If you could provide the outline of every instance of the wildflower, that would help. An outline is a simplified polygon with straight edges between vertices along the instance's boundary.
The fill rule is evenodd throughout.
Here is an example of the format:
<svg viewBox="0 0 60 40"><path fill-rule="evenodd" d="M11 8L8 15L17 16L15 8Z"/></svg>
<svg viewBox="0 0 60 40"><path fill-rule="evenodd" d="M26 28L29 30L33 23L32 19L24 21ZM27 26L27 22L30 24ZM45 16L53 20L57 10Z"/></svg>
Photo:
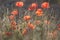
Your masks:
<svg viewBox="0 0 60 40"><path fill-rule="evenodd" d="M15 30L17 28L16 25L17 23L13 20L12 22L11 20L11 25L10 29Z"/></svg>
<svg viewBox="0 0 60 40"><path fill-rule="evenodd" d="M16 15L18 14L18 10L14 10L10 13L15 16Z"/></svg>
<svg viewBox="0 0 60 40"><path fill-rule="evenodd" d="M21 2L16 2L16 6L19 7L23 7L24 3L20 1Z"/></svg>
<svg viewBox="0 0 60 40"><path fill-rule="evenodd" d="M29 6L28 10L31 10L29 11L36 9L34 7L30 6Z"/></svg>
<svg viewBox="0 0 60 40"><path fill-rule="evenodd" d="M11 26L14 26L12 27L16 26L17 23L15 21L11 21Z"/></svg>
<svg viewBox="0 0 60 40"><path fill-rule="evenodd" d="M5 35L10 36L13 34L10 32L5 32Z"/></svg>
<svg viewBox="0 0 60 40"><path fill-rule="evenodd" d="M33 24L29 22L27 25L30 29L34 30L35 29L35 25L33 25Z"/></svg>
<svg viewBox="0 0 60 40"><path fill-rule="evenodd" d="M49 8L50 6L49 7L49 2L43 2L41 5L42 8Z"/></svg>
<svg viewBox="0 0 60 40"><path fill-rule="evenodd" d="M24 36L27 32L27 29L23 29L22 33Z"/></svg>
<svg viewBox="0 0 60 40"><path fill-rule="evenodd" d="M27 15L26 17L25 15L23 19L26 20L26 21L31 19L31 17Z"/></svg>
<svg viewBox="0 0 60 40"><path fill-rule="evenodd" d="M32 5L31 6L35 8L37 8L38 5L36 3L32 3Z"/></svg>
<svg viewBox="0 0 60 40"><path fill-rule="evenodd" d="M14 20L14 15L10 15L9 18L10 20Z"/></svg>
<svg viewBox="0 0 60 40"><path fill-rule="evenodd" d="M15 21L11 21L12 26L13 25L16 25L16 22Z"/></svg>
<svg viewBox="0 0 60 40"><path fill-rule="evenodd" d="M36 9L38 5L36 3L32 3L29 7L28 10L32 10Z"/></svg>
<svg viewBox="0 0 60 40"><path fill-rule="evenodd" d="M37 9L36 14L38 16L42 16L43 14L43 13L42 9Z"/></svg>

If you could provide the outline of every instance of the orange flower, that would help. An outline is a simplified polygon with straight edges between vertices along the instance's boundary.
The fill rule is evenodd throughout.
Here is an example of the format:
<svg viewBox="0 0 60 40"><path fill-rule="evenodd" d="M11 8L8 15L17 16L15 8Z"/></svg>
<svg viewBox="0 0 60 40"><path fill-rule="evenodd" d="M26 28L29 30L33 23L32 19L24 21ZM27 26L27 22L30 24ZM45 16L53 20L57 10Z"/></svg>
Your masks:
<svg viewBox="0 0 60 40"><path fill-rule="evenodd" d="M18 14L18 10L13 10L11 13L11 14L16 15Z"/></svg>
<svg viewBox="0 0 60 40"><path fill-rule="evenodd" d="M33 29L31 30L35 29L35 25L34 25L29 22L27 26L31 29Z"/></svg>
<svg viewBox="0 0 60 40"><path fill-rule="evenodd" d="M16 6L19 7L23 7L24 3L22 2L16 2Z"/></svg>
<svg viewBox="0 0 60 40"><path fill-rule="evenodd" d="M50 24L50 21L46 20L44 20L45 25L46 24Z"/></svg>
<svg viewBox="0 0 60 40"><path fill-rule="evenodd" d="M10 29L15 30L16 28L16 24L18 24L14 21L11 21L11 25Z"/></svg>
<svg viewBox="0 0 60 40"><path fill-rule="evenodd" d="M10 20L14 20L14 15L10 15L9 18Z"/></svg>
<svg viewBox="0 0 60 40"><path fill-rule="evenodd" d="M36 14L38 16L42 16L43 14L43 13L42 9L37 9Z"/></svg>
<svg viewBox="0 0 60 40"><path fill-rule="evenodd" d="M6 32L4 33L8 36L11 36L13 34L10 32Z"/></svg>
<svg viewBox="0 0 60 40"><path fill-rule="evenodd" d="M15 21L11 21L11 26L14 27L15 27L17 23Z"/></svg>
<svg viewBox="0 0 60 40"><path fill-rule="evenodd" d="M31 17L27 15L28 16L24 16L24 20L26 20L26 21L31 19Z"/></svg>
<svg viewBox="0 0 60 40"><path fill-rule="evenodd" d="M34 7L30 6L29 6L28 10L31 10L29 11L36 9Z"/></svg>
<svg viewBox="0 0 60 40"><path fill-rule="evenodd" d="M49 8L50 6L49 7L49 2L43 2L41 5L42 8Z"/></svg>
<svg viewBox="0 0 60 40"><path fill-rule="evenodd" d="M23 36L24 35L27 33L27 29L24 29L22 32Z"/></svg>
<svg viewBox="0 0 60 40"><path fill-rule="evenodd" d="M38 5L36 3L32 3L29 7L28 10L32 10L36 9Z"/></svg>
<svg viewBox="0 0 60 40"><path fill-rule="evenodd" d="M32 3L32 5L31 6L35 8L37 8L38 5L36 3Z"/></svg>

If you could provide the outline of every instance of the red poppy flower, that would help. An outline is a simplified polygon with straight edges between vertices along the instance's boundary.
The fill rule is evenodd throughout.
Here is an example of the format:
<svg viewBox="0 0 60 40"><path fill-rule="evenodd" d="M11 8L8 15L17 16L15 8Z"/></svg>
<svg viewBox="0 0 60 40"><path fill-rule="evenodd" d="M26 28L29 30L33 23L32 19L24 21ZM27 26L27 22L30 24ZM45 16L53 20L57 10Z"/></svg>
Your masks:
<svg viewBox="0 0 60 40"><path fill-rule="evenodd" d="M32 3L29 7L28 10L32 10L36 9L38 5L36 3Z"/></svg>
<svg viewBox="0 0 60 40"><path fill-rule="evenodd" d="M13 10L11 13L11 14L16 15L18 14L18 10Z"/></svg>
<svg viewBox="0 0 60 40"><path fill-rule="evenodd" d="M35 8L37 8L38 4L37 6L37 3L32 3L32 5L31 6Z"/></svg>
<svg viewBox="0 0 60 40"><path fill-rule="evenodd" d="M17 23L15 21L11 21L11 25L10 29L15 30L17 28L16 25Z"/></svg>
<svg viewBox="0 0 60 40"><path fill-rule="evenodd" d="M27 32L27 29L23 29L22 33L24 36Z"/></svg>
<svg viewBox="0 0 60 40"><path fill-rule="evenodd" d="M22 2L16 2L16 6L19 7L23 7L24 3Z"/></svg>
<svg viewBox="0 0 60 40"><path fill-rule="evenodd" d="M35 29L35 25L31 24L33 23L28 23L27 25L30 29L34 30L32 29Z"/></svg>
<svg viewBox="0 0 60 40"><path fill-rule="evenodd" d="M6 32L4 33L8 36L11 36L13 34L10 32Z"/></svg>
<svg viewBox="0 0 60 40"><path fill-rule="evenodd" d="M17 23L15 21L11 21L11 26L14 27L15 27Z"/></svg>
<svg viewBox="0 0 60 40"><path fill-rule="evenodd" d="M50 6L49 7L49 2L43 2L41 5L42 8L49 8Z"/></svg>
<svg viewBox="0 0 60 40"><path fill-rule="evenodd" d="M30 6L29 6L28 10L31 10L29 11L36 9L34 7Z"/></svg>
<svg viewBox="0 0 60 40"><path fill-rule="evenodd" d="M42 9L37 9L36 14L38 16L42 16L43 14L43 13Z"/></svg>
<svg viewBox="0 0 60 40"><path fill-rule="evenodd" d="M31 17L27 15L26 17L25 15L23 19L26 20L26 21L31 19Z"/></svg>

